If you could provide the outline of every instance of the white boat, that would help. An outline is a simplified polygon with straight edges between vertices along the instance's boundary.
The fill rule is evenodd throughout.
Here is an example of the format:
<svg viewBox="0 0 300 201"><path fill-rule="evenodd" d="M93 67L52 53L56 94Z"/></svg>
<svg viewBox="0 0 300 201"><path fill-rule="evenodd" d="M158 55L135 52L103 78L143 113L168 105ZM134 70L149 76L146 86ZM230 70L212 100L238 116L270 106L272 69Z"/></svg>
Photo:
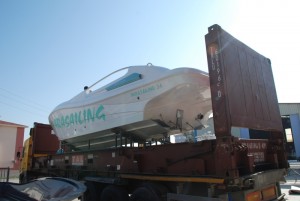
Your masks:
<svg viewBox="0 0 300 201"><path fill-rule="evenodd" d="M143 66L132 66L121 69L105 77L89 87L85 87L84 91L68 101L57 106L49 116L49 121L59 139L71 142L90 139L98 139L93 142L89 142L89 146L107 142L113 142L115 133L121 131L126 134L141 139L159 138L166 135L174 129L185 130L189 130L199 128L206 124L208 117L211 112L211 98L208 74L200 70L191 68L177 68L172 70L162 67L148 65ZM109 78L113 74L122 70L127 70L127 73L121 77L98 89L94 90L95 85L104 80Z"/></svg>

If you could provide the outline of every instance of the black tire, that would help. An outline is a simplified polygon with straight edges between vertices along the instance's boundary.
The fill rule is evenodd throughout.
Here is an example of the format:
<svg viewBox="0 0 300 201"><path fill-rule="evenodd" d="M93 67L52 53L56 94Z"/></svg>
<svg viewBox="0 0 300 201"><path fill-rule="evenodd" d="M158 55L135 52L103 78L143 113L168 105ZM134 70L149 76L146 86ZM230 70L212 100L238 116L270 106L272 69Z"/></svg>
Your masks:
<svg viewBox="0 0 300 201"><path fill-rule="evenodd" d="M155 193L148 188L146 187L140 187L136 189L131 196L130 201L160 201L160 200L156 193Z"/></svg>
<svg viewBox="0 0 300 201"><path fill-rule="evenodd" d="M128 201L129 199L129 198L128 194L126 190L120 187L111 185L104 188L101 194L100 201Z"/></svg>
<svg viewBox="0 0 300 201"><path fill-rule="evenodd" d="M98 201L99 199L99 194L97 192L96 185L94 183L90 182L86 182L85 184L87 188L84 194L83 195L83 201Z"/></svg>
<svg viewBox="0 0 300 201"><path fill-rule="evenodd" d="M19 183L21 184L26 183L27 180L25 174L23 173L22 172L19 176Z"/></svg>

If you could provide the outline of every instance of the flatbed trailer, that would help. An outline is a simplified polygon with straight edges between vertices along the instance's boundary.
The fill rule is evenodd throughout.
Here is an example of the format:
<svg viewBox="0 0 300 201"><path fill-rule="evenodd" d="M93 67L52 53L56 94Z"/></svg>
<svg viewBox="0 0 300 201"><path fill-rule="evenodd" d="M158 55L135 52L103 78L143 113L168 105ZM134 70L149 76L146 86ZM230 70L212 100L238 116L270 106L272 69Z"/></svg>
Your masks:
<svg viewBox="0 0 300 201"><path fill-rule="evenodd" d="M23 160L27 162L20 175L20 181L25 182L43 176L55 176L70 178L85 182L87 190L81 200L106 200L117 201L130 200L135 201L139 200L154 201L166 200L171 201L193 201L197 200L226 201L236 200L253 201L266 201L284 198L280 190L279 182L284 180L288 164L284 148L284 143L283 131L270 60L259 54L229 34L216 24L208 28L208 33L205 37L212 99L214 127L216 139L172 144L166 140L159 143L155 141L145 141L131 136L130 129L141 129L137 132L142 132L144 128L133 128L126 130L119 128L112 129L115 135L115 146L104 149L97 149L91 141L87 141L88 146L81 150L72 149L72 143L60 144L56 143L46 150L33 151L37 143L36 139L38 135L44 139L53 136L51 127L40 132L38 128L48 126L36 123L27 146L32 147L23 156ZM232 135L232 127L237 127L261 130L268 133L268 139L241 139ZM38 147L44 147L40 143Z"/></svg>

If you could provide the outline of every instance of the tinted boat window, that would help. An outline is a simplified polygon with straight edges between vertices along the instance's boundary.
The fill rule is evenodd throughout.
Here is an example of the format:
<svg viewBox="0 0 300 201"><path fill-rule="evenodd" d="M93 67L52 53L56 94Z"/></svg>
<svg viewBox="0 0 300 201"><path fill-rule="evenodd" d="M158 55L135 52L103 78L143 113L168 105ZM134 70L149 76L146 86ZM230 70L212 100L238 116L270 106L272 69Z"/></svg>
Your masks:
<svg viewBox="0 0 300 201"><path fill-rule="evenodd" d="M133 73L128 76L111 85L105 88L109 91L115 89L128 84L136 81L142 79L142 75L138 73Z"/></svg>

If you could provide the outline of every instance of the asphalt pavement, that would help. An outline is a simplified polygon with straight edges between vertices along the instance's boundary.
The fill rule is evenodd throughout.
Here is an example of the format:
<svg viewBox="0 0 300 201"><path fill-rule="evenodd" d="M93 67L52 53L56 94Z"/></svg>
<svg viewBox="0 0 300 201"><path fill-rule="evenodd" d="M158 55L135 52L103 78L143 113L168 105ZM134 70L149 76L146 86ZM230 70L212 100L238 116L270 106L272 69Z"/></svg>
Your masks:
<svg viewBox="0 0 300 201"><path fill-rule="evenodd" d="M290 166L290 170L289 168L286 178L285 176L286 182L282 182L280 186L281 186L281 190L285 195L285 200L288 201L299 201L300 199L300 193L298 194L291 194L288 192L292 189L290 188L296 187L300 188L300 162L299 162L295 160L293 161L289 161Z"/></svg>

